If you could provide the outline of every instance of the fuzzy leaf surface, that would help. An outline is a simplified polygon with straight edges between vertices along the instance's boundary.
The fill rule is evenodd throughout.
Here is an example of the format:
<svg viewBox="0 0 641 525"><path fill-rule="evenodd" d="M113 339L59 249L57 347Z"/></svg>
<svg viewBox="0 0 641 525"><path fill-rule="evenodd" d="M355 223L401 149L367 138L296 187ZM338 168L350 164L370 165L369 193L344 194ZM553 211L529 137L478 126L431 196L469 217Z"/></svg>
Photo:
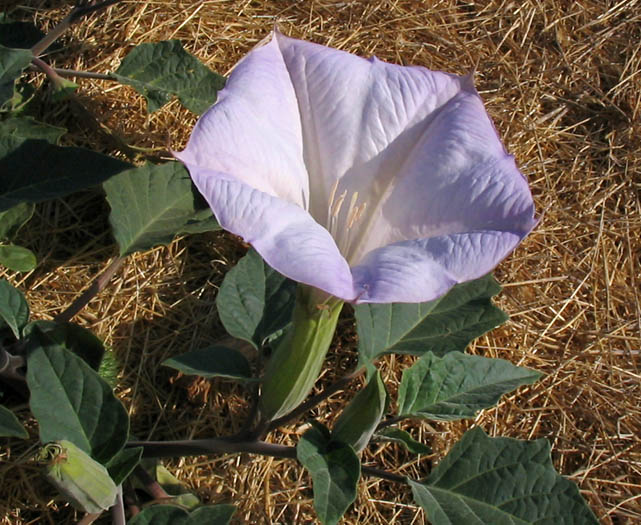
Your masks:
<svg viewBox="0 0 641 525"><path fill-rule="evenodd" d="M29 317L29 306L22 292L11 285L6 279L0 280L0 328L4 325L8 326L18 340L21 336L22 330L28 321Z"/></svg>
<svg viewBox="0 0 641 525"><path fill-rule="evenodd" d="M314 506L320 521L325 525L337 523L355 499L357 484L360 477L360 461L352 447L344 443L332 441L329 433L325 428L318 426L312 426L301 438L297 445L297 458L310 474L313 482Z"/></svg>
<svg viewBox="0 0 641 525"><path fill-rule="evenodd" d="M0 437L15 437L25 439L29 437L28 433L12 411L1 405L0 406Z"/></svg>
<svg viewBox="0 0 641 525"><path fill-rule="evenodd" d="M109 385L88 365L82 359L60 345L34 331L29 338L26 381L31 393L30 407L39 424L41 441L45 443L62 440L70 441L102 463L106 463L123 448L128 436L129 422L127 412L121 403L114 395Z"/></svg>
<svg viewBox="0 0 641 525"><path fill-rule="evenodd" d="M452 351L463 351L472 340L504 322L507 318L506 314L492 304L491 298L501 290L500 286L490 274L482 278L455 286L445 296L430 302L414 304L397 303L387 304L363 304L355 306L355 314L359 339L360 362L373 361L382 354L394 353L421 355L430 350L437 355L443 355Z"/></svg>
<svg viewBox="0 0 641 525"><path fill-rule="evenodd" d="M415 500L425 511L430 522L434 525L529 525L597 525L598 521L581 496L576 485L556 472L551 460L548 440L524 441L507 438L490 438L478 427L465 433L424 482L409 480Z"/></svg>
<svg viewBox="0 0 641 525"><path fill-rule="evenodd" d="M416 417L440 420L452 420L475 417L477 411L494 406L503 394L510 392L522 385L533 383L541 377L541 373L522 367L516 366L506 360L489 358L455 352L451 352L440 358L429 352L403 373L398 396L398 415L402 417Z"/></svg>
<svg viewBox="0 0 641 525"><path fill-rule="evenodd" d="M140 251L145 251L157 245L170 244L176 235L184 233L196 233L217 230L219 227L212 214L193 185L185 168L176 161L160 165L150 164L122 172L103 184L111 210L109 219L114 236L120 248L120 255L125 255Z"/></svg>
<svg viewBox="0 0 641 525"><path fill-rule="evenodd" d="M22 72L31 62L33 55L30 50L11 48L0 45L0 107L12 98L14 94L14 85L15 81L22 73Z"/></svg>
<svg viewBox="0 0 641 525"><path fill-rule="evenodd" d="M196 375L204 378L221 377L233 379L247 380L251 378L251 368L248 361L243 354L233 349L222 346L213 346L188 352L166 360L161 364L175 369L187 375Z"/></svg>
<svg viewBox="0 0 641 525"><path fill-rule="evenodd" d="M217 307L220 318L227 332L234 337L248 341L258 348L271 336L282 330L290 323L295 302L296 284L268 266L253 248L227 273L217 296Z"/></svg>
<svg viewBox="0 0 641 525"><path fill-rule="evenodd" d="M185 107L196 114L202 114L215 102L217 92L225 86L225 78L211 71L195 57L186 51L178 39L154 43L143 43L134 48L124 59L114 76L117 80L133 87L146 98L149 112L154 112L170 101L172 96L176 95Z"/></svg>

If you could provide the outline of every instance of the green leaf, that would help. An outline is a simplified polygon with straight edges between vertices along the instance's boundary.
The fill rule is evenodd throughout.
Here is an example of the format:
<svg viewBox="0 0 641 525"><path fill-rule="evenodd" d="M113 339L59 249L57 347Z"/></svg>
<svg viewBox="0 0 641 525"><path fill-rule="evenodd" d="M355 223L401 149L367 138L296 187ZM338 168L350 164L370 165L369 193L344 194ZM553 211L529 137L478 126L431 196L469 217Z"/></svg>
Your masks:
<svg viewBox="0 0 641 525"><path fill-rule="evenodd" d="M67 130L63 128L53 126L37 121L30 117L13 117L0 122L0 137L5 138L9 137L14 138L17 144L28 139L39 139L44 140L52 145L56 145ZM6 155L9 151L3 149L3 155Z"/></svg>
<svg viewBox="0 0 641 525"><path fill-rule="evenodd" d="M514 365L508 361L453 352L439 358L430 351L404 372L398 392L398 414L402 417L417 417L447 421L475 417L478 411L495 405L503 395L522 385L532 383L542 376L539 372Z"/></svg>
<svg viewBox="0 0 641 525"><path fill-rule="evenodd" d="M550 446L546 440L522 441L509 438L490 438L479 428L474 428L466 433L423 483L409 480L415 500L425 511L430 522L434 525L515 525L538 524L561 525L598 525L598 521L581 496L575 484L558 474L554 469L550 456Z"/></svg>
<svg viewBox="0 0 641 525"><path fill-rule="evenodd" d="M106 463L123 448L128 437L129 421L127 413L120 401L116 398L108 384L80 358L58 344L51 342L34 329L29 338L26 381L31 394L30 407L40 426L40 438L43 443L61 440L69 440L102 463Z"/></svg>
<svg viewBox="0 0 641 525"><path fill-rule="evenodd" d="M160 165L148 164L142 167L126 171L112 178L103 185L112 210L109 218L121 255L147 250L157 245L169 244L177 234L192 233L217 230L219 227L208 207L203 202L183 165L177 162L171 162Z"/></svg>
<svg viewBox="0 0 641 525"><path fill-rule="evenodd" d="M6 240L13 237L24 224L32 217L35 206L30 203L22 203L0 213L0 240Z"/></svg>
<svg viewBox="0 0 641 525"><path fill-rule="evenodd" d="M374 437L381 440L394 442L402 444L408 451L417 454L430 454L432 449L412 438L412 437L409 433L401 429L394 427L386 427L377 432Z"/></svg>
<svg viewBox="0 0 641 525"><path fill-rule="evenodd" d="M31 62L33 55L30 50L9 48L0 44L0 107L2 106L14 96L14 87L15 81L22 73L22 72Z"/></svg>
<svg viewBox="0 0 641 525"><path fill-rule="evenodd" d="M146 508L128 521L128 525L227 525L236 509L233 505L218 504L220 505L207 505L194 510L190 513L181 507L173 505L154 505Z"/></svg>
<svg viewBox="0 0 641 525"><path fill-rule="evenodd" d="M212 72L195 57L184 50L178 39L154 43L146 43L139 45L126 56L113 76L121 82L132 86L147 99L149 112L154 112L168 102L174 94L186 108L197 114L202 114L215 102L217 92L224 87L225 78Z"/></svg>
<svg viewBox="0 0 641 525"><path fill-rule="evenodd" d="M37 260L35 254L26 248L10 244L0 245L0 264L13 271L18 272L28 272L35 268L37 264Z"/></svg>
<svg viewBox="0 0 641 525"><path fill-rule="evenodd" d="M72 147L61 147L50 144L45 140L26 139L14 135L0 136L0 171L3 175L0 179L0 211L6 210L22 202L36 202L59 197L100 184L114 175L130 167L126 162L82 148Z"/></svg>
<svg viewBox="0 0 641 525"><path fill-rule="evenodd" d="M29 437L28 433L12 411L3 406L0 405L0 437L15 437L25 439Z"/></svg>
<svg viewBox="0 0 641 525"><path fill-rule="evenodd" d="M108 471L110 476L116 485L120 485L131 473L140 462L144 448L142 447L135 447L131 448L124 448L109 460L105 466Z"/></svg>
<svg viewBox="0 0 641 525"><path fill-rule="evenodd" d="M193 509L199 506L201 502L198 497L194 494L177 478L165 467L162 464L158 463L155 468L155 479L166 492L173 497L172 502L181 506L186 509Z"/></svg>
<svg viewBox="0 0 641 525"><path fill-rule="evenodd" d="M29 306L23 294L9 283L5 278L0 281L0 327L6 324L12 331L16 339L20 339L23 328L29 320Z"/></svg>
<svg viewBox="0 0 641 525"><path fill-rule="evenodd" d="M360 390L343 411L336 422L332 431L332 439L351 445L355 451L359 452L366 447L383 415L386 405L387 393L379 371L377 369L364 388Z"/></svg>
<svg viewBox="0 0 641 525"><path fill-rule="evenodd" d="M59 102L67 99L75 93L80 86L76 83L64 78L58 78L53 84L53 92L51 98L51 102Z"/></svg>
<svg viewBox="0 0 641 525"><path fill-rule="evenodd" d="M48 341L56 344L72 352L83 359L91 368L98 371L105 353L103 343L89 330L71 322L62 322L43 320L39 320L29 323L23 330L24 337L29 337L35 330L39 330L41 336L45 336Z"/></svg>
<svg viewBox="0 0 641 525"><path fill-rule="evenodd" d="M314 506L321 523L326 524L336 524L356 498L357 483L360 477L360 461L352 447L344 443L332 441L329 432L318 424L308 430L301 438L297 446L297 458L309 472L313 480Z"/></svg>
<svg viewBox="0 0 641 525"><path fill-rule="evenodd" d="M32 47L46 35L34 25L30 23L11 20L8 16L0 14L0 45L10 48L30 49Z"/></svg>
<svg viewBox="0 0 641 525"><path fill-rule="evenodd" d="M246 380L252 378L251 368L247 360L242 353L230 348L222 346L213 346L188 352L166 360L161 364L175 369L187 375L197 375L205 378L222 377L234 379Z"/></svg>
<svg viewBox="0 0 641 525"><path fill-rule="evenodd" d="M283 276L267 265L256 251L252 249L227 273L217 296L217 306L220 319L228 333L234 337L248 341L257 348L263 345L267 339L282 330L290 323L295 302L296 283Z"/></svg>
<svg viewBox="0 0 641 525"><path fill-rule="evenodd" d="M510 392L522 385L533 383L541 377L541 373L522 367L518 367L505 360L464 354L459 352L451 352L440 358L429 352L403 373L398 395L398 414L402 417L416 417L440 420L452 420L475 417L478 411L495 405L503 394Z"/></svg>
<svg viewBox="0 0 641 525"><path fill-rule="evenodd" d="M502 289L490 274L482 278L455 286L451 291L441 298L426 303L412 304L397 303L393 304L362 304L355 307L359 344L360 362L373 361L383 353L397 353L421 355L430 350L437 355L443 355L452 351L463 351L470 341L504 322L508 318L503 312L492 304L491 298Z"/></svg>

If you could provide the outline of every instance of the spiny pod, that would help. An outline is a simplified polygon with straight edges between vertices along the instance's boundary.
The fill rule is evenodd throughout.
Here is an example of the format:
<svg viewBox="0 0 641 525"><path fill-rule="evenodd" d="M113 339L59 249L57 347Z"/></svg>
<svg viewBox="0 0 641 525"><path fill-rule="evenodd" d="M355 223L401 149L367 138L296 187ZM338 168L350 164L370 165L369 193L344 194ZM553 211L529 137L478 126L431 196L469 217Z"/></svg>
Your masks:
<svg viewBox="0 0 641 525"><path fill-rule="evenodd" d="M109 508L115 503L117 488L104 466L94 460L86 453L71 442L66 440L58 442L49 443L42 448L37 459L47 463L47 479L79 510L89 513L99 513Z"/></svg>

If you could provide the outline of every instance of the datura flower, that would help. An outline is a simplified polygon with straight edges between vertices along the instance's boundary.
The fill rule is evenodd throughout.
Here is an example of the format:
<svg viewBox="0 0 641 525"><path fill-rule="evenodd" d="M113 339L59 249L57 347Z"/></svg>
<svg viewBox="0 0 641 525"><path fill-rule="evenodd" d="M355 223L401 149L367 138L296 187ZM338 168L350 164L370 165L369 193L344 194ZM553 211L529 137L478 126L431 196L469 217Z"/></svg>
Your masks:
<svg viewBox="0 0 641 525"><path fill-rule="evenodd" d="M504 148L469 76L458 76L417 67L403 67L286 37L275 31L236 65L217 101L198 121L185 150L175 155L186 165L196 186L206 198L221 226L254 246L268 264L286 276L352 303L424 302L439 297L456 284L483 276L504 259L535 226L533 202L528 183Z"/></svg>

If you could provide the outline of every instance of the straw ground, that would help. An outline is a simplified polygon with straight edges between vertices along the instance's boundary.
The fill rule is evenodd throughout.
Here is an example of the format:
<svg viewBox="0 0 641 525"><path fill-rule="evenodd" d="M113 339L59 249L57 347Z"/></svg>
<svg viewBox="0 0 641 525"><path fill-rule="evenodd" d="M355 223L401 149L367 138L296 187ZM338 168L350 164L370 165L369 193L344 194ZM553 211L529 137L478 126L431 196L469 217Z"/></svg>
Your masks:
<svg viewBox="0 0 641 525"><path fill-rule="evenodd" d="M433 447L433 455L416 460L391 444L369 450L363 458L369 463L401 473L424 476L470 425L479 425L492 435L551 440L555 467L576 482L603 524L641 523L641 298L639 293L641 245L641 3L636 0L523 0L519 2L409 1L157 1L151 2L122 1L104 14L82 22L62 38L62 47L46 58L57 66L99 72L114 71L125 54L139 43L177 38L213 70L224 73L277 23L284 33L368 56L462 74L475 70L475 81L502 138L531 182L541 220L536 230L496 272L505 289L497 300L512 320L472 344L472 353L504 358L547 374L543 380L503 399L499 406L469 422L444 424L408 423L406 428ZM76 317L76 321L94 331L112 348L121 365L116 389L132 416L134 433L141 438L172 439L227 434L239 428L247 408L244 390L227 383L182 379L159 364L167 357L216 341L223 333L214 308L217 286L247 247L226 233L215 233L179 239L170 246L129 257L110 285ZM26 293L35 319L50 319L72 301L117 254L107 224L108 209L99 195L89 192L39 206L35 218L22 233L21 242L39 254L40 265L29 274L2 273ZM103 81L80 79L79 103L42 103L40 119L69 128L65 141L123 156L122 142L162 157L168 138L175 149L184 144L196 118L175 102L148 116L143 99L131 89ZM237 503L236 523L313 523L311 480L293 461L236 456L180 459L166 465L205 501ZM73 523L79 517L56 499L31 460L34 449L14 440L0 450L0 523ZM344 524L428 523L405 488L374 478L365 478ZM347 310L321 386L349 370L356 354L353 321ZM70 9L70 2L18 1L13 16L31 21L46 31ZM392 394L408 359L388 358L383 369ZM315 413L322 421L335 412L348 394L335 396ZM293 426L269 436L275 442L293 444L302 427Z"/></svg>

